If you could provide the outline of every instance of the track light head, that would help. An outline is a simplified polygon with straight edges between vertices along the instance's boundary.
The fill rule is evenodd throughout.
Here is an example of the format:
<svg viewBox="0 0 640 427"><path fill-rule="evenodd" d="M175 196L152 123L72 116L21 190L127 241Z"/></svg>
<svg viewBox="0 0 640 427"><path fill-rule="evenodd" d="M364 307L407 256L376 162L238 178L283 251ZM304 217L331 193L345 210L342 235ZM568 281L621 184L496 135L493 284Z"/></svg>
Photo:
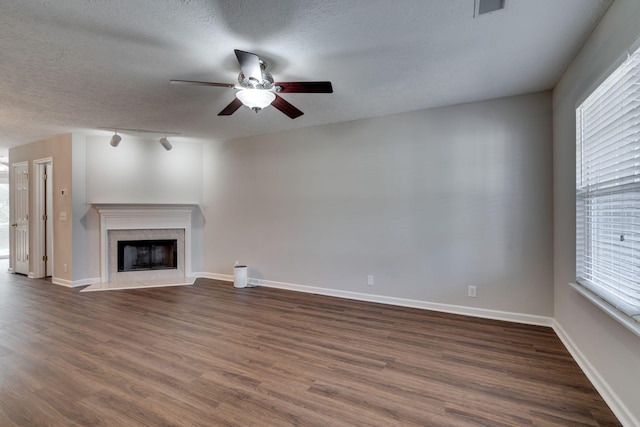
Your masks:
<svg viewBox="0 0 640 427"><path fill-rule="evenodd" d="M172 146L166 137L163 137L159 139L159 143L168 151L172 149Z"/></svg>
<svg viewBox="0 0 640 427"><path fill-rule="evenodd" d="M118 147L118 146L121 141L121 138L116 132L111 139L110 144L114 147Z"/></svg>

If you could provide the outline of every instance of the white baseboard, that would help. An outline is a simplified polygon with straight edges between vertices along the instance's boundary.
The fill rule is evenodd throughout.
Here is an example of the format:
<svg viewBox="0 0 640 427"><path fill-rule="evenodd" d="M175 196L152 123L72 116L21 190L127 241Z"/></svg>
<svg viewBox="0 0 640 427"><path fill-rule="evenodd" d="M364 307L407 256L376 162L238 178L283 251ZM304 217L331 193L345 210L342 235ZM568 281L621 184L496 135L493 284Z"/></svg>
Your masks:
<svg viewBox="0 0 640 427"><path fill-rule="evenodd" d="M74 281L53 277L51 282L54 284L72 288L98 283L100 282L100 278L93 278L85 279Z"/></svg>
<svg viewBox="0 0 640 427"><path fill-rule="evenodd" d="M267 287L336 297L361 301L371 302L436 311L469 316L527 324L552 327L555 320L550 317L503 311L454 305L417 300L346 291L273 281L248 278L248 285ZM200 277L233 282L235 276L231 275L212 273L198 273Z"/></svg>
<svg viewBox="0 0 640 427"><path fill-rule="evenodd" d="M615 392L606 381L593 366L571 339L558 322L554 320L553 325L554 330L573 358L602 397L614 414L622 424L624 426L640 426L640 422L621 400Z"/></svg>
<svg viewBox="0 0 640 427"><path fill-rule="evenodd" d="M425 301L346 291L300 285L272 281L249 279L249 283L254 285L323 295L363 301L371 302L443 312L497 320L501 320L527 324L547 326L552 326L553 322L553 318L526 314L471 307L437 303Z"/></svg>

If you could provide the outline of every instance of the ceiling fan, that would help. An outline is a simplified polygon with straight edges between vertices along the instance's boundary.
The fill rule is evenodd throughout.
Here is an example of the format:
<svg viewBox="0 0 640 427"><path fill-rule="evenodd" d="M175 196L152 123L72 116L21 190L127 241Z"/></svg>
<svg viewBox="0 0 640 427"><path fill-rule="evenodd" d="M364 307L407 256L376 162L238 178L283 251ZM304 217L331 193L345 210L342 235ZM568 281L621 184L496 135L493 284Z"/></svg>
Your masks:
<svg viewBox="0 0 640 427"><path fill-rule="evenodd" d="M277 94L282 93L333 93L332 84L328 81L302 82L275 82L270 73L266 71L267 65L257 54L234 49L241 71L238 77L238 84L219 83L184 80L169 80L174 84L186 84L232 88L237 90L236 98L220 112L218 116L227 116L232 114L243 105L247 106L256 112L271 105L279 110L292 119L299 117L304 113Z"/></svg>

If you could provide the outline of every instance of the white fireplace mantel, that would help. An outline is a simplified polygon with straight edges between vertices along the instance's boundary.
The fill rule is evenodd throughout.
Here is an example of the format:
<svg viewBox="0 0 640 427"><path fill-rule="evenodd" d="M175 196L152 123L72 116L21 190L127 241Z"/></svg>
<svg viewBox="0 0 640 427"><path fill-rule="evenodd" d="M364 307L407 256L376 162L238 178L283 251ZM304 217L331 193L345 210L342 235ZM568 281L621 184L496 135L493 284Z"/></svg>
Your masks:
<svg viewBox="0 0 640 427"><path fill-rule="evenodd" d="M195 205L140 204L92 204L99 213L100 223L100 257L101 283L108 283L108 272L108 234L109 230L161 229L185 229L185 246L184 250L185 266L185 275L190 278L192 269L191 262L191 218Z"/></svg>

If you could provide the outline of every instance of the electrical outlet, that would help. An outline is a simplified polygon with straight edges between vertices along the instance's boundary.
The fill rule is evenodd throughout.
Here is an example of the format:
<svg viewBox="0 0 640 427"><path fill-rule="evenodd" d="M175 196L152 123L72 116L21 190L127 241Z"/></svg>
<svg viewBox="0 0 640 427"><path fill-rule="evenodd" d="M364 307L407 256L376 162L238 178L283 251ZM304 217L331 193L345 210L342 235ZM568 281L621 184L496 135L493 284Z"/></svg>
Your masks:
<svg viewBox="0 0 640 427"><path fill-rule="evenodd" d="M368 275L367 284L369 286L373 286L374 284L374 276L372 275Z"/></svg>
<svg viewBox="0 0 640 427"><path fill-rule="evenodd" d="M476 286L469 286L468 289L468 297L473 297L474 299L477 295L477 291Z"/></svg>
<svg viewBox="0 0 640 427"><path fill-rule="evenodd" d="M66 263L64 264L63 265L63 269L65 273L68 271L68 267Z"/></svg>

